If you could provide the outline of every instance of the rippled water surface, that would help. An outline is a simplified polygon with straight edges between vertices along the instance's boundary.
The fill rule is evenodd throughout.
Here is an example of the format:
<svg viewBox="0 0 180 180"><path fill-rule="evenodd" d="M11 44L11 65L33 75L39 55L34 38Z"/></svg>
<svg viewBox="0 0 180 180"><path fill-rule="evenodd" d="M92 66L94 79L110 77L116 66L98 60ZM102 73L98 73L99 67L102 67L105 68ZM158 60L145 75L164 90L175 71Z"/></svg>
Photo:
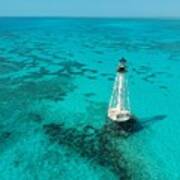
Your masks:
<svg viewBox="0 0 180 180"><path fill-rule="evenodd" d="M180 118L180 92L180 85L179 81L180 75L180 20L122 19L94 19L42 18L0 18L0 160L0 180L57 180L61 179L68 180L120 180L180 180ZM110 128L109 121L106 116L108 104L112 89L118 59L123 56L127 58L129 69L128 73L131 108L137 118L141 128L128 136L123 136Z"/></svg>

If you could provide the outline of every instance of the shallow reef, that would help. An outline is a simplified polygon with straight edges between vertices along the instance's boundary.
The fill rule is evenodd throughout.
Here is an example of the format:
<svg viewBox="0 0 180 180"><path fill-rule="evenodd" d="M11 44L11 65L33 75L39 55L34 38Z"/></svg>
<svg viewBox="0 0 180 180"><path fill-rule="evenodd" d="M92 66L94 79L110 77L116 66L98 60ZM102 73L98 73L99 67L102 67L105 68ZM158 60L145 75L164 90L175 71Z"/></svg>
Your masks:
<svg viewBox="0 0 180 180"><path fill-rule="evenodd" d="M0 166L0 179L7 180L14 178L22 180L55 180L59 179L76 180L84 179L107 180L136 180L179 179L179 140L175 136L179 137L179 119L174 117L174 112L179 112L179 88L178 81L180 76L178 67L180 60L179 21L154 20L88 19L62 19L57 18L31 19L8 18L4 20L0 18L0 41L0 155L1 159ZM128 60L128 70L130 97L133 112L137 117L137 121L132 132L128 134L120 131L119 127L110 122L107 118L107 111L108 103L111 93L119 57L124 55Z"/></svg>
<svg viewBox="0 0 180 180"><path fill-rule="evenodd" d="M55 142L59 144L60 145L64 145L68 147L79 154L80 154L81 157L89 159L94 163L96 164L96 163L109 169L118 176L122 179L131 179L131 178L127 171L126 172L125 159L123 159L123 155L120 153L118 149L110 138L109 135L109 131L108 131L101 129L96 129L90 125L83 127L80 131L75 128L66 128L63 124L59 124L51 123L52 124L47 124L43 125L43 128L45 132L48 136L50 141L54 143Z"/></svg>

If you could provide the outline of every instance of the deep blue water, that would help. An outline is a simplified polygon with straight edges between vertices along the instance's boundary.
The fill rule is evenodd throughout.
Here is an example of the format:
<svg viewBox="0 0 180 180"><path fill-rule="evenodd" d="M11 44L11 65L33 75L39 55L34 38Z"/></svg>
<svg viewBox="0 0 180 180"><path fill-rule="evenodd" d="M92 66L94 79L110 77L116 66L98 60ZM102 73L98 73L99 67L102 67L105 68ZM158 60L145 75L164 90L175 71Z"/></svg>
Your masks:
<svg viewBox="0 0 180 180"><path fill-rule="evenodd" d="M179 81L180 75L180 20L136 19L47 18L0 18L0 180L79 180L83 179L92 180L132 180L180 180L180 109L180 85ZM141 128L128 136L122 136L109 129L109 121L107 117L107 109L115 76L118 59L123 56L128 59L128 74L131 109L137 118Z"/></svg>

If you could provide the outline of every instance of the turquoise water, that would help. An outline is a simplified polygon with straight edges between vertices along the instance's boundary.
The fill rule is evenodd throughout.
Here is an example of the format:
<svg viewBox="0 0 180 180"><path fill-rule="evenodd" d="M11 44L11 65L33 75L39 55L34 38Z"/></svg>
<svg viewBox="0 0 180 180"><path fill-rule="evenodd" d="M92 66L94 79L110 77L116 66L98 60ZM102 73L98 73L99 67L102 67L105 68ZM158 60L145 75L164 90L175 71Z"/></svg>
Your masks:
<svg viewBox="0 0 180 180"><path fill-rule="evenodd" d="M79 180L83 179L92 180L120 180L180 180L180 175L180 121L179 117L180 95L180 85L179 81L180 75L180 20L127 19L98 19L36 18L0 18L0 160L0 180L57 180L61 179L68 180ZM129 72L128 73L131 108L142 127L128 136L123 136L111 130L106 116L108 104L112 89L118 59L123 56L128 59Z"/></svg>

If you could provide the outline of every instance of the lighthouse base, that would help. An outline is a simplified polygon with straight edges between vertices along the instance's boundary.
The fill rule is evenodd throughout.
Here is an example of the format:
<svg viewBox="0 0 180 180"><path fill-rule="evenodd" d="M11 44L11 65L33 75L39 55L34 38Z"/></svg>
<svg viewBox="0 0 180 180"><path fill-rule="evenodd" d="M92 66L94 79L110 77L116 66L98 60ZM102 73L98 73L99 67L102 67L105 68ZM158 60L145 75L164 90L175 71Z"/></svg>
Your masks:
<svg viewBox="0 0 180 180"><path fill-rule="evenodd" d="M131 116L129 119L130 120L125 121L117 122L114 121L114 124L115 122L119 130L122 130L129 133L134 132L135 128L137 122L135 118Z"/></svg>
<svg viewBox="0 0 180 180"><path fill-rule="evenodd" d="M137 119L135 117L131 116L130 116L128 120L124 121L115 121L111 119L110 118L112 130L113 128L115 132L118 132L118 134L128 135L135 132L136 131L137 123Z"/></svg>

